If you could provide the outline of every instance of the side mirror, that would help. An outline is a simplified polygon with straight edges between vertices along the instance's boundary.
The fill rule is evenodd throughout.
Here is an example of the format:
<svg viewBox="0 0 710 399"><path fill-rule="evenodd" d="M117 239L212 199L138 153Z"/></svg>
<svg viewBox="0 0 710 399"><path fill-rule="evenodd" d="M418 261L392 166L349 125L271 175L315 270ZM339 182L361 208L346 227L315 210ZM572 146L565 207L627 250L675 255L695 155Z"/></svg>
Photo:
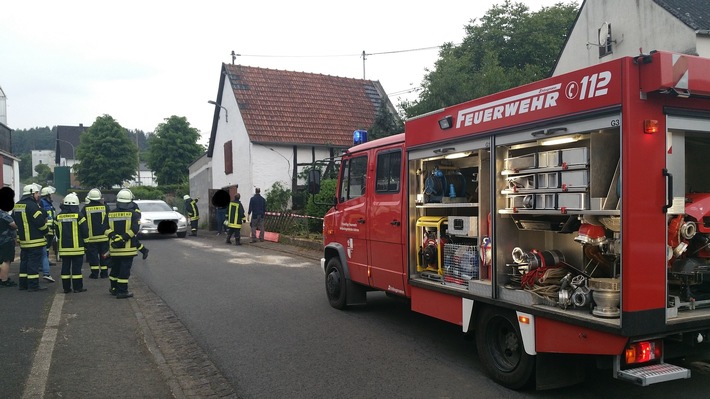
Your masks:
<svg viewBox="0 0 710 399"><path fill-rule="evenodd" d="M309 171L308 178L308 192L311 194L317 194L320 192L321 178L321 170L314 169Z"/></svg>

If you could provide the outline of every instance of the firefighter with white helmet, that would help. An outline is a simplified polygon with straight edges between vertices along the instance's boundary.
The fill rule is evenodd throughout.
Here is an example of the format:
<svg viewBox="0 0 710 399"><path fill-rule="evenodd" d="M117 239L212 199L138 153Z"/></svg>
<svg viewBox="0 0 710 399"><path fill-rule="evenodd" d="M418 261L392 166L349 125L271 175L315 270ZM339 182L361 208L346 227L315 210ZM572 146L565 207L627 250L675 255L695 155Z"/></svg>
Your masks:
<svg viewBox="0 0 710 399"><path fill-rule="evenodd" d="M109 207L104 203L102 203L102 192L97 188L93 188L88 193L86 197L86 205L82 208L81 213L86 219L88 230L88 236L85 241L86 259L89 264L90 270L89 279L108 278L108 259L101 256L109 251L109 244L106 232L109 226L108 219Z"/></svg>
<svg viewBox="0 0 710 399"><path fill-rule="evenodd" d="M57 190L51 186L48 186L41 188L40 193L41 197L39 203L40 207L45 211L47 218L46 253L43 255L42 264L43 279L50 282L54 282L53 278L50 274L50 265L54 265L56 263L49 261L49 251L52 247L54 254L55 260L58 260L58 252L54 228L54 220L57 212L53 204L52 196Z"/></svg>
<svg viewBox="0 0 710 399"><path fill-rule="evenodd" d="M59 255L62 261L61 272L61 276L64 293L79 293L87 290L83 286L82 266L84 258L85 248L85 240L88 236L88 228L86 218L80 213L79 204L79 199L76 193L70 193L65 196L61 212L57 214L54 222L58 243Z"/></svg>
<svg viewBox="0 0 710 399"><path fill-rule="evenodd" d="M20 290L36 291L47 289L39 286L39 270L42 260L42 255L45 251L46 241L45 237L47 228L46 223L46 214L40 208L38 204L41 187L35 184L28 184L23 187L22 197L15 205L13 211L13 218L18 228L17 236L20 247L20 266L18 284Z"/></svg>
<svg viewBox="0 0 710 399"><path fill-rule="evenodd" d="M137 255L139 243L135 238L138 233L141 216L140 211L133 201L134 197L130 189L123 189L118 192L116 202L116 208L109 212L108 216L109 228L106 233L109 239L109 251L111 259L111 271L109 275L111 294L120 299L133 297L132 293L128 291L128 285L133 259Z"/></svg>
<svg viewBox="0 0 710 399"><path fill-rule="evenodd" d="M199 211L197 207L197 199L192 199L189 194L185 194L183 198L187 217L190 221L191 231L191 236L196 236L198 227L199 219Z"/></svg>

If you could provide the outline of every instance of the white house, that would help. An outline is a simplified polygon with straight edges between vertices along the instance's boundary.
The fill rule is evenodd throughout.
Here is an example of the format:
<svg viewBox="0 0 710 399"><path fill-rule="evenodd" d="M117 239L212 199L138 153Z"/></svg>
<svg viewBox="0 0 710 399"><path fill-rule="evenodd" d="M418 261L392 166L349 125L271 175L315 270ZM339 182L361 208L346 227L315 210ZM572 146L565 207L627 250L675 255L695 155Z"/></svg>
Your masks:
<svg viewBox="0 0 710 399"><path fill-rule="evenodd" d="M212 188L232 187L237 184L244 199L248 199L257 187L262 188L262 194L278 182L295 192L302 182L297 175L316 160L322 160L337 154L340 150L351 146L353 130L371 128L379 109L384 104L394 116L395 111L379 82L309 73L267 69L240 65L222 64L221 74L207 156L211 160L210 164L197 163L193 166L210 171ZM191 195L206 196L206 192L193 192L194 182L191 178Z"/></svg>
<svg viewBox="0 0 710 399"><path fill-rule="evenodd" d="M580 7L576 20L558 60L553 74L557 75L620 57L639 55L641 51L646 54L654 50L661 50L710 57L710 3L706 0L585 0Z"/></svg>
<svg viewBox="0 0 710 399"><path fill-rule="evenodd" d="M35 169L39 164L44 164L48 166L52 171L56 165L55 162L55 151L51 150L32 150L31 152L32 172L32 176L36 176L38 175Z"/></svg>

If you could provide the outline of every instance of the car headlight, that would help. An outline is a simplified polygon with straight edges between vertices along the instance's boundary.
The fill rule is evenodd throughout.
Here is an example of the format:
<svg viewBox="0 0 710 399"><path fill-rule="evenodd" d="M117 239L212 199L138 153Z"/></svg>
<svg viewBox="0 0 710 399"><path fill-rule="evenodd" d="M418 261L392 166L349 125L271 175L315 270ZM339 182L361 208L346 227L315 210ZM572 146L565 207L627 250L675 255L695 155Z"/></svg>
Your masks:
<svg viewBox="0 0 710 399"><path fill-rule="evenodd" d="M142 217L139 223L141 225L143 225L152 224L152 220L143 218Z"/></svg>
<svg viewBox="0 0 710 399"><path fill-rule="evenodd" d="M180 215L178 219L178 222L181 223L186 223L186 219L184 215Z"/></svg>

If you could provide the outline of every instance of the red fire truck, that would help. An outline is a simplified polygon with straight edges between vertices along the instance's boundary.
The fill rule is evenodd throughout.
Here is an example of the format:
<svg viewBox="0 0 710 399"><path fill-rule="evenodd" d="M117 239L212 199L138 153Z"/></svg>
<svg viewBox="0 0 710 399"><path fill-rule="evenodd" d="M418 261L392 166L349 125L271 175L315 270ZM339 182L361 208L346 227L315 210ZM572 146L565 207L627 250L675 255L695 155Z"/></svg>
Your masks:
<svg viewBox="0 0 710 399"><path fill-rule="evenodd" d="M690 369L669 363L673 359L708 349L710 331L710 267L710 59L664 52L614 60L432 112L406 121L405 133L353 146L342 155L335 204L323 219L324 253L322 264L328 301L337 309L366 303L366 292L376 290L408 298L414 311L460 325L464 332L474 332L479 358L492 379L514 390L534 385L540 389L572 384L583 380L582 355L612 368L614 377L643 385L690 377Z"/></svg>

